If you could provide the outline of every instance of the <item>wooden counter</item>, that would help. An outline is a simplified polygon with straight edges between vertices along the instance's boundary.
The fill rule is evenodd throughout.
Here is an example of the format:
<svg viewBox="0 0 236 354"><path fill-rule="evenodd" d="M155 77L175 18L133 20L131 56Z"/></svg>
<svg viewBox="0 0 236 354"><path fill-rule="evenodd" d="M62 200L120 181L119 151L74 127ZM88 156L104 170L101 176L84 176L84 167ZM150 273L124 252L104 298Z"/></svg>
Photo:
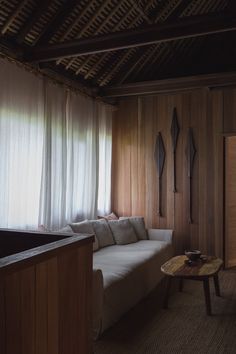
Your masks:
<svg viewBox="0 0 236 354"><path fill-rule="evenodd" d="M0 230L0 253L2 257L0 261L0 354L88 354L92 353L91 328L91 302L92 280L92 248L93 236L76 236L69 234L24 232L5 230Z"/></svg>

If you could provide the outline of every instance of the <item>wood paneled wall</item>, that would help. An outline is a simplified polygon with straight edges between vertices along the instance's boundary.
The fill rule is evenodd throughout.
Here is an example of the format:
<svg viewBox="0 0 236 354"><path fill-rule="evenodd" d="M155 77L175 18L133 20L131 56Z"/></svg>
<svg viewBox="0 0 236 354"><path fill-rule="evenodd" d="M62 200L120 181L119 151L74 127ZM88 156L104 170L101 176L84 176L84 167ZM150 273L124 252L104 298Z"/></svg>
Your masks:
<svg viewBox="0 0 236 354"><path fill-rule="evenodd" d="M223 257L223 227L224 179L224 140L223 133L236 131L236 90L231 88L214 90L200 89L183 93L158 95L128 98L120 100L114 119L113 132L112 200L112 208L119 215L144 215L147 227L169 228L174 229L174 242L177 254L189 247L198 248L204 253L213 254ZM195 159L193 175L193 224L188 223L188 185L186 151L188 127L192 128L197 151ZM163 176L162 194L163 208L163 217L158 217L158 185L157 172L154 157L154 151L156 136L159 130L162 134L166 151L166 158ZM174 106L177 110L180 131L177 148L176 164L177 168L176 178L177 192L173 194L173 159L170 129Z"/></svg>
<svg viewBox="0 0 236 354"><path fill-rule="evenodd" d="M225 143L225 244L226 266L231 267L236 266L236 135L231 137L227 137Z"/></svg>

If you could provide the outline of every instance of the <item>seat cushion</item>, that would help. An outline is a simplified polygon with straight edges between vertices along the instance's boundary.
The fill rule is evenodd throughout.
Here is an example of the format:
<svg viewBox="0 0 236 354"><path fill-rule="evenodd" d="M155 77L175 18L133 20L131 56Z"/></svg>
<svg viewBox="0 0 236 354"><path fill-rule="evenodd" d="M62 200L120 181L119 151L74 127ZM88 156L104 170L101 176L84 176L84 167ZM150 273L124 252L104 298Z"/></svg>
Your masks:
<svg viewBox="0 0 236 354"><path fill-rule="evenodd" d="M124 245L116 245L110 246L106 248L101 249L93 255L93 267L102 270L104 279L104 288L108 287L115 281L123 280L127 275L139 266L149 261L152 257L156 257L158 255L162 254L164 255L167 250L169 253L169 246L166 242L160 241L141 240L135 243Z"/></svg>
<svg viewBox="0 0 236 354"><path fill-rule="evenodd" d="M169 243L162 241L141 240L135 243L124 245L116 245L101 249L93 255L93 267L102 270L103 278L103 309L101 315L101 333L115 323L127 311L134 306L156 286L163 277L160 266L173 256L173 251L172 247Z"/></svg>

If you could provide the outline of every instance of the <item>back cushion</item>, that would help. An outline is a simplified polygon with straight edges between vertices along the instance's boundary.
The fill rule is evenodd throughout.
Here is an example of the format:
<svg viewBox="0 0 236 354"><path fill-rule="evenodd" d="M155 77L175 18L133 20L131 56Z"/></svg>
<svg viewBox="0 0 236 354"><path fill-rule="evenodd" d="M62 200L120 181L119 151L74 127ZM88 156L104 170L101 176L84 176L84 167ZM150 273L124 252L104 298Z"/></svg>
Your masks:
<svg viewBox="0 0 236 354"><path fill-rule="evenodd" d="M73 233L73 231L70 225L67 225L62 228L58 230L58 232L63 233Z"/></svg>
<svg viewBox="0 0 236 354"><path fill-rule="evenodd" d="M106 220L105 219L102 219L98 220L91 220L90 222L93 228L98 240L99 248L102 248L110 245L114 245L115 244L113 236L109 226Z"/></svg>
<svg viewBox="0 0 236 354"><path fill-rule="evenodd" d="M146 231L144 219L143 217L135 216L133 217L120 217L120 220L128 219L132 225L136 233L138 239L140 240L144 240L148 239L147 231Z"/></svg>
<svg viewBox="0 0 236 354"><path fill-rule="evenodd" d="M74 233L89 234L93 234L95 233L95 229L94 231L93 227L88 220L87 220L80 222L76 223L72 223L69 225L72 229ZM95 240L93 244L93 251L95 251L99 249L98 241L96 235L95 236Z"/></svg>
<svg viewBox="0 0 236 354"><path fill-rule="evenodd" d="M102 216L98 216L98 219L114 220L118 220L119 219L117 215L113 212L108 215Z"/></svg>
<svg viewBox="0 0 236 354"><path fill-rule="evenodd" d="M108 221L109 225L111 229L115 240L117 244L121 245L133 243L138 241L135 231L133 227L128 219L124 219L122 220L114 220Z"/></svg>

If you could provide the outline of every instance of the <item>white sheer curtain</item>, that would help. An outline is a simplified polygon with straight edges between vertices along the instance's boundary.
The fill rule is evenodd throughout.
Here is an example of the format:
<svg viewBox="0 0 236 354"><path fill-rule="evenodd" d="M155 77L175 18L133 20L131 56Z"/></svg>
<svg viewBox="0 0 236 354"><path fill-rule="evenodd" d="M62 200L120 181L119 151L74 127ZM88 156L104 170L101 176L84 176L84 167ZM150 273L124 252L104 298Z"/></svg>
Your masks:
<svg viewBox="0 0 236 354"><path fill-rule="evenodd" d="M109 105L98 103L97 107L99 130L99 159L98 194L98 204L97 209L98 215L103 215L109 213L111 210L111 163L112 155L111 157L112 149L112 121L113 107Z"/></svg>
<svg viewBox="0 0 236 354"><path fill-rule="evenodd" d="M14 65L13 65L1 59L0 66L1 87L0 92L0 227L23 228L35 228L38 224L40 184L42 169L43 127L43 121L42 119L44 111L43 102L43 91L42 80Z"/></svg>
<svg viewBox="0 0 236 354"><path fill-rule="evenodd" d="M37 228L38 224L42 224L52 230L57 230L68 222L88 218L96 217L98 208L100 213L110 211L111 146L111 132L112 108L96 102L90 98L79 95L41 79L3 60L0 64L0 71L2 87L0 91L0 172L0 227L29 228Z"/></svg>

